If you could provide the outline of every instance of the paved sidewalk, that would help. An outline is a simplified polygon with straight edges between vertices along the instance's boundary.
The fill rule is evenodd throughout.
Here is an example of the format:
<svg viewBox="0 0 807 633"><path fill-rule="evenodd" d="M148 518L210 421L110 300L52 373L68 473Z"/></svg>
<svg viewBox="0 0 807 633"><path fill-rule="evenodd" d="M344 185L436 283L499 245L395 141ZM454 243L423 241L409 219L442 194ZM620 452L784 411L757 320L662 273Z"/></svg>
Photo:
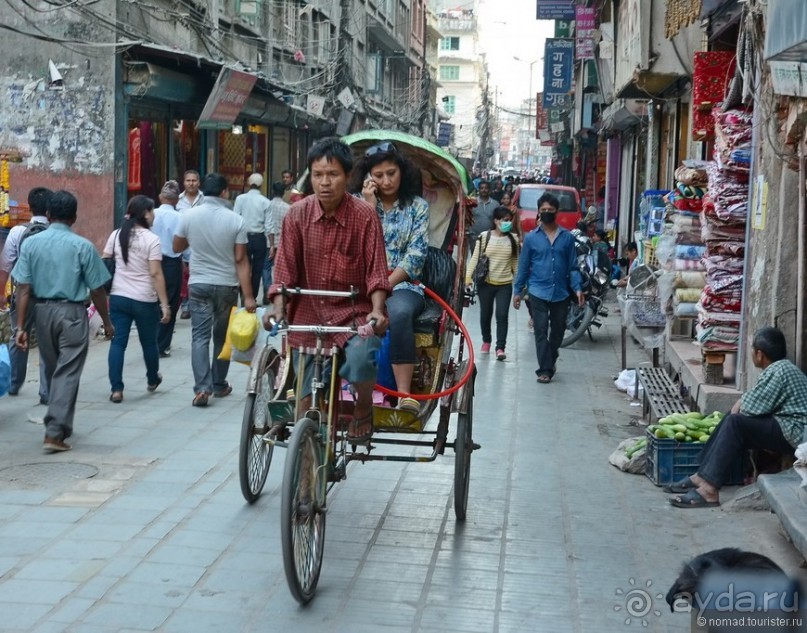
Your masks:
<svg viewBox="0 0 807 633"><path fill-rule="evenodd" d="M671 613L657 594L665 594L684 560L715 547L736 546L767 554L795 574L802 559L782 535L778 519L767 512L673 509L662 492L642 476L621 474L606 459L620 439L641 433L634 424L640 411L612 386L619 362L619 317L612 316L593 342L583 340L562 353L558 376L549 386L536 384L533 342L524 310L512 314L508 361L478 358L474 438L483 448L473 454L468 521L455 523L452 497L453 453L431 464L355 464L330 498L324 565L317 596L307 608L300 608L288 593L280 553L279 492L284 452L277 450L263 497L252 507L243 502L235 469L247 368L233 364L230 375L236 391L205 409L192 409L189 321L179 321L172 357L161 362L164 381L156 393L148 395L139 345L133 336L127 356L125 401L109 403L105 343L93 343L82 383L71 452L48 456L41 453L43 427L26 421L38 409L36 383L28 383L18 397L0 399L0 630L58 632L164 631L168 632L311 631L386 633L447 632L531 632L690 631L689 617ZM652 608L640 616L627 613L626 594L631 591L647 592ZM465 315L479 348L475 307Z"/></svg>

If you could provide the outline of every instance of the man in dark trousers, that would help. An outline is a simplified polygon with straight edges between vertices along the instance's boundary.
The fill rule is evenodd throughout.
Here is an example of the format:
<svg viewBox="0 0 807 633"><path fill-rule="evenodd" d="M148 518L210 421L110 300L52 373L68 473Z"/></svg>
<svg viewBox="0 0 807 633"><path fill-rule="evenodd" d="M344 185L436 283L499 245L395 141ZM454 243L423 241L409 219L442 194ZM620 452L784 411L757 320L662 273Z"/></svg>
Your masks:
<svg viewBox="0 0 807 633"><path fill-rule="evenodd" d="M557 224L558 200L553 194L545 193L538 201L540 224L525 237L514 287L513 307L520 309L523 291L527 286L532 314L538 367L536 374L539 383L549 383L555 375L559 349L563 339L570 300L570 286L580 305L584 305L585 299L581 289L581 277L578 269L575 240L572 234Z"/></svg>
<svg viewBox="0 0 807 633"><path fill-rule="evenodd" d="M17 281L17 324L16 343L23 351L28 349L28 334L24 327L28 311L36 302L35 321L40 351L50 389L47 414L44 419L46 430L43 448L47 453L68 451L72 447L64 441L71 436L79 384L89 345L89 325L85 304L88 292L103 322L106 341L114 336L114 328L109 318L106 293L103 287L110 275L92 243L74 233L71 228L77 218L77 199L68 191L56 191L47 203L47 213L50 224L48 229L25 240L12 274Z"/></svg>
<svg viewBox="0 0 807 633"><path fill-rule="evenodd" d="M180 195L178 182L170 180L164 184L159 196L160 206L154 210L154 222L151 230L160 238L162 257L161 265L166 285L166 291L170 308L170 320L166 323L160 323L158 333L158 348L160 357L166 358L170 356L170 351L177 315L181 301L181 290L183 278L183 253L173 251L173 237L183 215L175 209Z"/></svg>
<svg viewBox="0 0 807 633"><path fill-rule="evenodd" d="M804 431L807 426L807 376L795 365L786 358L786 341L783 333L774 327L765 327L756 332L752 344L752 360L754 365L762 370L755 386L744 394L711 435L700 456L700 465L696 474L671 484L664 490L680 495L669 500L673 506L685 508L712 507L719 505L719 490L727 480L734 465L744 450L761 449L789 455L804 439Z"/></svg>

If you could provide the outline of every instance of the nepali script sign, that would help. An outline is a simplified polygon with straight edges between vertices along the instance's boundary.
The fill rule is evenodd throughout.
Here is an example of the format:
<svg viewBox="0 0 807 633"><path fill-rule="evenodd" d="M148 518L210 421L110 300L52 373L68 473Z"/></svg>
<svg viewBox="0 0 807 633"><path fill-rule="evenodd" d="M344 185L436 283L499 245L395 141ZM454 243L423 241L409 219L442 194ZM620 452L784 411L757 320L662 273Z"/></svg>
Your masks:
<svg viewBox="0 0 807 633"><path fill-rule="evenodd" d="M577 59L594 59L594 44L593 37L596 26L596 10L593 8L581 7L577 7L576 12L576 33L577 55Z"/></svg>
<svg viewBox="0 0 807 633"><path fill-rule="evenodd" d="M547 109L565 107L571 104L571 93L572 87L575 44L574 39L560 38L547 38L544 57L544 78L543 107Z"/></svg>
<svg viewBox="0 0 807 633"><path fill-rule="evenodd" d="M575 20L575 4L574 0L537 0L537 20Z"/></svg>
<svg viewBox="0 0 807 633"><path fill-rule="evenodd" d="M250 94L257 79L256 75L243 72L231 68L223 67L209 96L197 124L197 128L222 129L230 127L239 115Z"/></svg>

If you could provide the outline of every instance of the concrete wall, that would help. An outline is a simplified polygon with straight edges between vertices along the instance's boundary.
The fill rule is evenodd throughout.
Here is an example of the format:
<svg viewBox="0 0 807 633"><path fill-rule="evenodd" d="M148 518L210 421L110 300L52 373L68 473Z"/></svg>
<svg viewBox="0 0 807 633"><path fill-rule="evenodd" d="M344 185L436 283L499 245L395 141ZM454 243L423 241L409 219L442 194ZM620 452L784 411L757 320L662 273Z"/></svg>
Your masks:
<svg viewBox="0 0 807 633"><path fill-rule="evenodd" d="M113 226L114 78L115 57L112 48L75 46L43 41L6 31L0 41L0 148L18 148L28 155L24 162L12 165L10 169L12 199L25 202L29 189L38 186L71 190L79 198L79 217L76 230L100 246ZM81 19L70 11L60 11L55 14L31 15L27 21L11 11L3 19L22 32L36 32L37 27L54 38L102 42L114 41L109 31ZM56 64L63 79L63 90L49 89L48 59ZM114 2L104 0L92 6L108 15L114 14Z"/></svg>

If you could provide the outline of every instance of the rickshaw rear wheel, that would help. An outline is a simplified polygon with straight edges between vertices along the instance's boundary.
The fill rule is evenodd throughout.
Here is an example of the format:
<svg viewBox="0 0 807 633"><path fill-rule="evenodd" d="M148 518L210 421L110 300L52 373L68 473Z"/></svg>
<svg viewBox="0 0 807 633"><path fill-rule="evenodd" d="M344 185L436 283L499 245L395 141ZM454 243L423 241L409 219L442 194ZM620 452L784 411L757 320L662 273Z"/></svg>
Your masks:
<svg viewBox="0 0 807 633"><path fill-rule="evenodd" d="M473 449L472 433L473 429L473 394L474 384L472 379L468 387L469 392L468 396L467 413L458 413L456 438L454 443L455 455L454 484L454 502L455 516L458 521L464 521L466 518L467 504L469 491L471 456Z"/></svg>
<svg viewBox="0 0 807 633"><path fill-rule="evenodd" d="M308 603L314 596L320 573L324 551L326 516L325 511L325 468L323 464L324 445L316 421L303 417L294 426L287 452L282 488L281 525L281 537L285 574L292 596L302 604Z"/></svg>
<svg viewBox="0 0 807 633"><path fill-rule="evenodd" d="M254 392L247 395L242 422L239 452L239 477L242 494L247 502L251 504L258 499L264 487L273 455L273 445L264 441L264 435L274 426L267 404L274 399L276 377L273 366L276 353L263 351L257 360L260 368Z"/></svg>

